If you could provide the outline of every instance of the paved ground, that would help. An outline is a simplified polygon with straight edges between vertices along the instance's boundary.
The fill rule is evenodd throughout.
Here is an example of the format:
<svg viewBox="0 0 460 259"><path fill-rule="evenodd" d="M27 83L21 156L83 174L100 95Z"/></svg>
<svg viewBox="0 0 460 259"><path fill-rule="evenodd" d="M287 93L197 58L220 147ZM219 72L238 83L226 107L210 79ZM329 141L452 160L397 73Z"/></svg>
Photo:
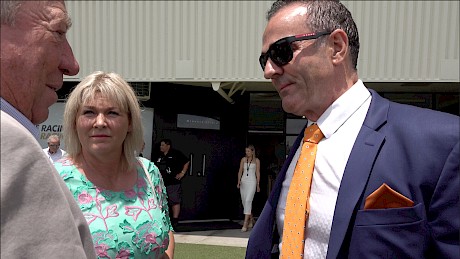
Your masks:
<svg viewBox="0 0 460 259"><path fill-rule="evenodd" d="M177 243L206 244L207 245L234 246L237 247L246 247L251 229L246 232L241 232L241 228L237 229L221 229L201 231L180 232L176 232L174 236L176 244Z"/></svg>

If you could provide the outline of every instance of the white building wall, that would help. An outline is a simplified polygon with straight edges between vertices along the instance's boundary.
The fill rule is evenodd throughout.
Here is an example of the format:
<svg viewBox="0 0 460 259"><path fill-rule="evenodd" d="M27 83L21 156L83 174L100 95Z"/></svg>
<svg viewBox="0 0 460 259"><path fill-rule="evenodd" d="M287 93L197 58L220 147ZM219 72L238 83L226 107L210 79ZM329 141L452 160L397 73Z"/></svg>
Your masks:
<svg viewBox="0 0 460 259"><path fill-rule="evenodd" d="M459 1L346 1L346 5L350 8L359 29L361 48L358 68L361 76L367 81L394 82L444 81L446 82L459 81L459 50L460 46L459 39Z"/></svg>
<svg viewBox="0 0 460 259"><path fill-rule="evenodd" d="M226 81L265 82L258 61L261 45L261 38L266 23L265 14L273 1L66 1L67 7L74 23L68 34L75 55L80 63L81 69L77 76L67 77L68 81L79 80L95 70L113 71L120 74L129 81L176 82ZM358 68L360 76L364 81L387 82L417 82L421 81L454 82L459 81L459 1L343 1L353 14L359 30L361 46Z"/></svg>

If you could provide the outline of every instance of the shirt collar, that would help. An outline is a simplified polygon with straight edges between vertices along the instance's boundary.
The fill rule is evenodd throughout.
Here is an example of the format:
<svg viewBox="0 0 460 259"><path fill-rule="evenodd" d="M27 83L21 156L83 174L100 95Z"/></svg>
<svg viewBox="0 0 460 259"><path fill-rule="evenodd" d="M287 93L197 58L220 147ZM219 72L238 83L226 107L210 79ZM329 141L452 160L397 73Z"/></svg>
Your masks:
<svg viewBox="0 0 460 259"><path fill-rule="evenodd" d="M333 134L352 116L371 95L369 91L365 86L360 78L356 83L329 106L326 110L317 121L318 125L325 137L325 138L329 138Z"/></svg>
<svg viewBox="0 0 460 259"><path fill-rule="evenodd" d="M13 106L1 97L0 98L0 109L4 112L8 114L16 120L22 125L37 139L39 135L39 131L37 126L35 125L26 117L18 110Z"/></svg>

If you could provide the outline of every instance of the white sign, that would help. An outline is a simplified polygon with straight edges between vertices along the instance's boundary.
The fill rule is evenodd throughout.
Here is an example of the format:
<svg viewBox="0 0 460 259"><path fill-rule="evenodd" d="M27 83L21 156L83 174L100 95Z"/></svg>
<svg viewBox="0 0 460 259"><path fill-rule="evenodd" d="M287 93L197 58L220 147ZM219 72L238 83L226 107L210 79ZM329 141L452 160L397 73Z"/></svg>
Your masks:
<svg viewBox="0 0 460 259"><path fill-rule="evenodd" d="M54 103L49 109L49 115L47 120L41 124L37 125L39 132L38 140L43 149L47 147L47 140L49 136L55 134L59 136L61 140L61 144L60 148L65 150L64 144L62 140L63 136L62 128L63 112L64 114L65 103Z"/></svg>

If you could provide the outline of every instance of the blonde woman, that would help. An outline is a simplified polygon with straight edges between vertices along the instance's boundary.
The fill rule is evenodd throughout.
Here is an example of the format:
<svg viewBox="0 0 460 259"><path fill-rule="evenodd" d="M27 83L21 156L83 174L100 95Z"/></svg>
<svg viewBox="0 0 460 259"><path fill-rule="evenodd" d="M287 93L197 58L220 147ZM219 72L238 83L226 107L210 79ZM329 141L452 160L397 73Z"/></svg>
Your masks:
<svg viewBox="0 0 460 259"><path fill-rule="evenodd" d="M54 164L79 205L88 223L98 258L173 258L174 246L174 239L168 210L166 190L158 168L151 161L137 156L143 143L143 129L139 104L133 90L119 74L98 71L91 74L75 87L69 97L65 107L63 127L65 131L64 140L68 156Z"/></svg>
<svg viewBox="0 0 460 259"><path fill-rule="evenodd" d="M260 160L256 157L254 145L248 145L245 149L245 157L241 158L238 174L238 179L237 188L239 188L244 212L244 222L241 231L246 232L248 228L252 228L254 223L252 212L252 204L254 196L256 191L260 193L260 188L259 184L260 180Z"/></svg>

